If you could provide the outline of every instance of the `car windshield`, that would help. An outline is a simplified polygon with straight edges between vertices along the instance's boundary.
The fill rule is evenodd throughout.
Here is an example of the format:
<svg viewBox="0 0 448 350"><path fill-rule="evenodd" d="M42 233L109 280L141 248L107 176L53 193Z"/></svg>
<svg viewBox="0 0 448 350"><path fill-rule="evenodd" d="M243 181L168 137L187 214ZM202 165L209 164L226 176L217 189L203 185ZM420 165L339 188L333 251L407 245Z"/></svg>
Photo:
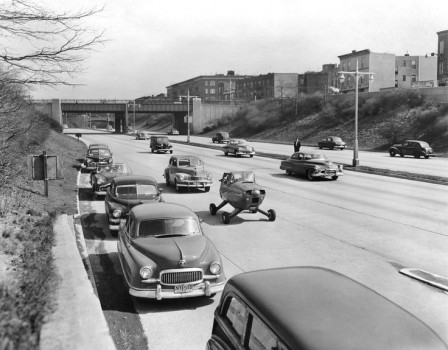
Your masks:
<svg viewBox="0 0 448 350"><path fill-rule="evenodd" d="M106 149L90 149L88 152L88 157L99 157L97 156L106 157L110 157L110 151Z"/></svg>
<svg viewBox="0 0 448 350"><path fill-rule="evenodd" d="M304 154L304 159L307 160L325 160L327 159L325 155L323 154Z"/></svg>
<svg viewBox="0 0 448 350"><path fill-rule="evenodd" d="M426 142L419 142L422 148L430 148L429 144Z"/></svg>
<svg viewBox="0 0 448 350"><path fill-rule="evenodd" d="M157 195L157 189L154 185L150 184L129 184L127 185L123 185L117 186L116 191L116 196L121 199L154 199Z"/></svg>
<svg viewBox="0 0 448 350"><path fill-rule="evenodd" d="M202 166L203 163L202 162L200 159L191 157L192 158L182 158L178 160L178 165L179 167L198 166Z"/></svg>
<svg viewBox="0 0 448 350"><path fill-rule="evenodd" d="M232 140L231 139L230 144L235 145L243 145L247 144L246 140L240 139L236 140Z"/></svg>
<svg viewBox="0 0 448 350"><path fill-rule="evenodd" d="M130 173L130 171L129 167L125 164L112 164L101 168L101 173L109 173L107 172L113 173L117 173L121 174Z"/></svg>
<svg viewBox="0 0 448 350"><path fill-rule="evenodd" d="M198 221L193 218L171 218L167 219L158 219L143 221L139 225L137 237L154 237L161 238L159 237L178 236L189 236L200 235L201 233Z"/></svg>
<svg viewBox="0 0 448 350"><path fill-rule="evenodd" d="M243 171L239 172L236 172L229 174L231 182L231 183L238 182L255 182L255 176L254 172L250 171Z"/></svg>
<svg viewBox="0 0 448 350"><path fill-rule="evenodd" d="M107 145L103 144L92 144L88 147L91 148L98 148L102 147L103 148L107 148Z"/></svg>

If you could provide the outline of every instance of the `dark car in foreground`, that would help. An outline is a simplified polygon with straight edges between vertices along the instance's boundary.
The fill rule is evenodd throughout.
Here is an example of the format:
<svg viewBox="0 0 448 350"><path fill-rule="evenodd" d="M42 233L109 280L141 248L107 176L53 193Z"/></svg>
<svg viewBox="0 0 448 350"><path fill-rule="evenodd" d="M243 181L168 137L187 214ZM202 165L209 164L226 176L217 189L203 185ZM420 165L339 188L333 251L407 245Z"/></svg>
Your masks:
<svg viewBox="0 0 448 350"><path fill-rule="evenodd" d="M168 166L164 172L165 181L167 186L173 185L178 193L183 189L203 189L208 192L213 182L211 173L205 171L205 166L201 159L192 155L184 155L182 156L173 156L170 158Z"/></svg>
<svg viewBox="0 0 448 350"><path fill-rule="evenodd" d="M224 288L225 278L222 262L218 252L210 240L203 234L199 219L193 211L183 205L171 203L161 203L157 204L143 204L133 208L125 224L121 226L118 239L118 253L125 281L131 295L142 298L162 299L185 298L203 296L213 296Z"/></svg>
<svg viewBox="0 0 448 350"><path fill-rule="evenodd" d="M318 267L285 267L247 272L233 276L227 283L221 296L219 304L215 311L211 338L207 342L206 349L213 350L247 349L308 350L384 350L447 349L447 345L431 328L419 319L388 299L366 286L336 271Z"/></svg>
<svg viewBox="0 0 448 350"><path fill-rule="evenodd" d="M328 136L318 142L318 149L327 148L331 150L335 149L339 149L342 150L346 148L346 144L340 137L334 136Z"/></svg>
<svg viewBox="0 0 448 350"><path fill-rule="evenodd" d="M212 142L215 143L225 143L229 142L230 138L229 133L227 132L217 132L212 138Z"/></svg>
<svg viewBox="0 0 448 350"><path fill-rule="evenodd" d="M86 157L84 161L81 165L81 169L88 170L92 171L101 166L104 166L113 163L113 159L111 151L107 148L101 147L96 148L90 148L87 150Z"/></svg>
<svg viewBox="0 0 448 350"><path fill-rule="evenodd" d="M133 207L145 203L154 203L163 202L162 191L158 186L158 184L155 179L149 176L133 175L129 175L127 176L121 176L113 179L107 189L105 200L105 210L109 225L110 231L116 231L119 229L120 223L126 219L129 212Z"/></svg>
<svg viewBox="0 0 448 350"><path fill-rule="evenodd" d="M150 143L149 147L153 153L156 152L162 152L167 153L165 152L173 153L172 145L171 145L169 140L167 136L162 136L159 135L155 136L151 136L150 139Z"/></svg>
<svg viewBox="0 0 448 350"><path fill-rule="evenodd" d="M412 156L416 158L423 157L427 159L435 156L432 148L427 142L418 140L407 140L401 144L396 144L392 145L389 149L389 153L391 157L394 157L399 154L402 158L406 155Z"/></svg>
<svg viewBox="0 0 448 350"><path fill-rule="evenodd" d="M337 165L329 160L324 154L318 153L313 153L295 152L292 156L285 160L281 161L280 168L281 170L285 170L288 175L295 174L306 176L310 180L317 178L330 178L334 180L343 175L343 165Z"/></svg>
<svg viewBox="0 0 448 350"><path fill-rule="evenodd" d="M231 139L226 145L222 147L222 151L223 151L225 156L228 156L230 154L237 156L237 157L245 155L246 156L253 157L255 154L255 150L246 140L240 139Z"/></svg>
<svg viewBox="0 0 448 350"><path fill-rule="evenodd" d="M115 177L120 176L128 175L132 175L133 173L132 171L126 163L114 163L109 165L99 167L95 170L91 172L90 179L90 183L95 196L104 196L106 193L107 187Z"/></svg>

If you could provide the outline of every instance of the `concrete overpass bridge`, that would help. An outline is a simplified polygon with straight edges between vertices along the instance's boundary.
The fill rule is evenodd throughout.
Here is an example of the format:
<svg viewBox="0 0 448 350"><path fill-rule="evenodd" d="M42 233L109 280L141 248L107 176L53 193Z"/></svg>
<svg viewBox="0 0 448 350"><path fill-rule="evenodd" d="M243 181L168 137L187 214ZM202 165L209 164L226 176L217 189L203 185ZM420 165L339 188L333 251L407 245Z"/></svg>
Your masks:
<svg viewBox="0 0 448 350"><path fill-rule="evenodd" d="M207 126L215 123L224 116L236 111L241 106L234 103L229 103L229 101L218 101L204 103L199 99L191 99L188 107L187 100L181 102L177 100L148 100L143 103L136 103L132 100L85 100L53 99L49 100L32 100L35 109L50 116L63 125L63 113L70 113L82 114L91 113L109 113L114 115L115 119L115 133L127 133L129 123L134 114L157 114L170 113L174 115L174 127L178 129L181 134L187 134L187 129L186 118L189 109L189 115L191 116L190 133L197 133L202 131Z"/></svg>

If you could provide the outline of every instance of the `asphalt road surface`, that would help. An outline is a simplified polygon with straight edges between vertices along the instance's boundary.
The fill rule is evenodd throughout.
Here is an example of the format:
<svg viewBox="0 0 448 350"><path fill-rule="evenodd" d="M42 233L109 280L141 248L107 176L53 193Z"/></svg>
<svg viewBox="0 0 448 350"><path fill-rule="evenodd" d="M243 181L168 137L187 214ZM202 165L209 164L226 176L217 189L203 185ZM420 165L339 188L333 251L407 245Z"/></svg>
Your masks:
<svg viewBox="0 0 448 350"><path fill-rule="evenodd" d="M81 139L88 143L108 143L116 160L127 162L136 174L153 176L160 184L166 201L180 203L190 207L204 220L203 227L206 235L212 240L222 256L225 273L228 278L240 272L266 268L290 266L320 266L334 269L368 286L419 317L448 342L448 299L445 291L400 274L399 270L404 267L416 268L447 277L448 265L448 187L427 183L354 172L347 172L336 181L319 180L311 182L298 176L288 176L279 169L280 160L259 157L249 158L225 157L221 151L174 143L174 154L194 154L201 157L214 178L214 183L209 193L198 191L179 193L164 184L163 172L171 155L150 153L149 141L139 141L127 135L83 135ZM172 348L185 349L203 349L211 332L214 311L219 300L220 293L213 299L204 298L154 301L129 298L125 289L116 251L116 238L111 236L107 227L103 200L94 200L90 193L87 174L82 174L80 186L80 209L86 242L104 312L119 349L128 347L145 348L146 344L152 350ZM245 213L233 218L229 225L222 224L221 215L211 216L208 208L210 203L220 204L219 180L225 170L253 170L259 184L265 187L267 195L261 209L274 209L278 215L276 221L270 223L263 215ZM434 160L408 158L410 163L435 164ZM273 150L276 146L265 144L266 152ZM349 153L345 151L329 151L331 155ZM407 158L393 158L398 162L407 162ZM292 146L284 145L291 154ZM441 160L445 169L448 161Z"/></svg>

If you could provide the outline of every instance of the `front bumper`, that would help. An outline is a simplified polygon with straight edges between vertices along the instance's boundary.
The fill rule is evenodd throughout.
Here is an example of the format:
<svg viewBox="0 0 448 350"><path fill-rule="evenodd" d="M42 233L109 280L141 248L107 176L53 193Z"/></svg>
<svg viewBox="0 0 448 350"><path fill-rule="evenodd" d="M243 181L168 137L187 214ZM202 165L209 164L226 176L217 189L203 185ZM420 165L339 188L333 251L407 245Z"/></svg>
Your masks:
<svg viewBox="0 0 448 350"><path fill-rule="evenodd" d="M125 223L126 221L126 219L124 218L114 218L110 217L109 220L109 230L112 231L118 231L120 227L120 223L122 222Z"/></svg>
<svg viewBox="0 0 448 350"><path fill-rule="evenodd" d="M253 151L237 151L235 154L238 156L246 155L250 156L254 156L255 154L255 152Z"/></svg>
<svg viewBox="0 0 448 350"><path fill-rule="evenodd" d="M178 181L177 184L178 187L193 188L202 188L209 187L212 185L212 181L206 180L189 180L185 181Z"/></svg>
<svg viewBox="0 0 448 350"><path fill-rule="evenodd" d="M102 166L106 166L112 163L112 161L100 161L98 162L82 163L81 166L84 169L88 170L92 170L92 171L97 169L97 168Z"/></svg>
<svg viewBox="0 0 448 350"><path fill-rule="evenodd" d="M318 170L314 173L312 175L313 177L320 178L331 178L334 176L342 176L344 175L342 170L340 169L334 170L336 169L321 169L323 170Z"/></svg>

